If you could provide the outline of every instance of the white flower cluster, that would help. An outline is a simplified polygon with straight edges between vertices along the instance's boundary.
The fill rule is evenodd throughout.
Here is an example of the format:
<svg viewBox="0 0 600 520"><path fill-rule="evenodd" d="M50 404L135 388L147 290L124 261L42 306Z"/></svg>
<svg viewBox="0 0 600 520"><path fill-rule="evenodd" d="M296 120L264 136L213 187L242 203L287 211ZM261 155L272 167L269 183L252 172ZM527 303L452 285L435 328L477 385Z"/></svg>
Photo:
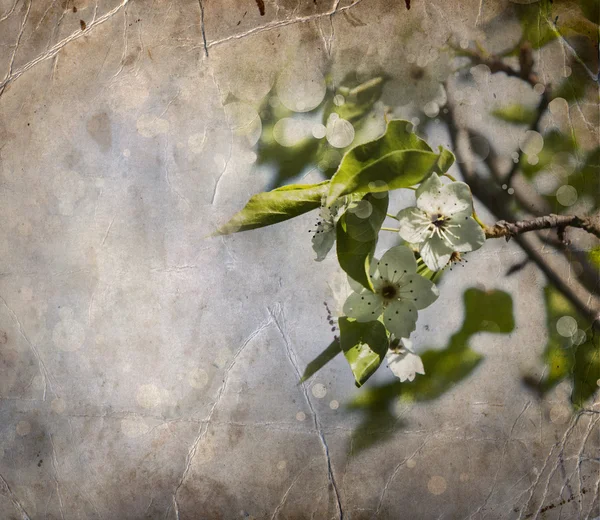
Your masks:
<svg viewBox="0 0 600 520"><path fill-rule="evenodd" d="M417 373L424 374L422 359L412 350L412 345L408 339L416 327L418 311L430 306L439 296L438 288L429 280L417 273L417 264L413 251L408 246L396 246L387 251L379 261L373 260L370 276L374 293L349 278L353 291L345 301L344 310L345 315L362 323L380 319L400 347L387 351L388 367L402 381L413 381ZM473 218L472 196L467 183L454 182L444 185L437 174L432 174L417 190L416 206L404 209L398 213L399 235L418 251L425 265L432 271L438 271L444 268L456 253L472 251L482 246L485 240L485 235L481 227Z"/></svg>

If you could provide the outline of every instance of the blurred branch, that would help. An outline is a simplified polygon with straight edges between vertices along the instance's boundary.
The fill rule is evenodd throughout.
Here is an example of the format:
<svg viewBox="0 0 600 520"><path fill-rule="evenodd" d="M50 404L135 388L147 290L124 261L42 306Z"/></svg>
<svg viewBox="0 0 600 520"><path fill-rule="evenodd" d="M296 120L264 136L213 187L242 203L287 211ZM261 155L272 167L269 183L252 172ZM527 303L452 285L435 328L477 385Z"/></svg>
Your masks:
<svg viewBox="0 0 600 520"><path fill-rule="evenodd" d="M600 294L600 270L590 262L586 251L576 248L568 241L564 242L550 235L543 235L539 237L542 242L558 250L562 251L567 258L571 263L580 266L575 271L576 275L581 282L592 294Z"/></svg>
<svg viewBox="0 0 600 520"><path fill-rule="evenodd" d="M555 228L562 233L566 227L573 227L580 228L600 238L600 214L588 217L550 214L529 220L524 220L513 222L509 222L502 220L493 225L485 228L486 238L497 238L504 237L508 240L515 237L520 234L531 231Z"/></svg>
<svg viewBox="0 0 600 520"><path fill-rule="evenodd" d="M478 175L467 158L463 156L459 141L459 135L464 134L465 130L458 128L452 106L448 95L447 111L443 115L448 128L454 151L457 157L457 165L464 179L469 185L475 197L479 200L499 219L506 221L516 221L515 216L511 208L513 200L497 183L492 183ZM533 241L522 235L516 235L514 240L543 273L554 286L593 324L594 328L600 330L600 317L593 296L581 286L571 285L559 274L549 258L540 252ZM494 179L501 179L502 177L495 164L488 162L488 166Z"/></svg>
<svg viewBox="0 0 600 520"><path fill-rule="evenodd" d="M539 123L550 102L550 95L549 90L546 86L545 91L541 94L541 98L537 107L534 120L530 123L529 130L532 131L539 131ZM506 177L504 182L510 186L515 175L519 169L523 153L519 153L519 158L514 163Z"/></svg>
<svg viewBox="0 0 600 520"><path fill-rule="evenodd" d="M503 72L509 76L518 78L529 83L532 87L540 83L538 75L533 70L533 62L531 46L526 43L521 47L519 59L521 70L517 70L503 61L502 57L492 54L487 54L482 50L481 52L471 49L454 48L458 55L469 57L474 65L482 64L487 66L490 70L492 74L500 72Z"/></svg>
<svg viewBox="0 0 600 520"><path fill-rule="evenodd" d="M533 67L534 63L531 45L526 41L521 47L519 51L519 71L504 62L502 57L491 54L485 54L485 50L477 51L472 49L458 50L459 54L469 57L474 65L483 64L490 68L491 73L503 72L509 76L516 77L526 82L532 87L540 84L539 76L534 72ZM539 103L536 109L535 116L528 129L534 131L539 131L539 124L542 117L548 107L551 97L550 86L541 84L545 87L541 95ZM510 186L513 178L519 169L521 156L523 154L519 153L519 160L515 162L506 176L503 182Z"/></svg>

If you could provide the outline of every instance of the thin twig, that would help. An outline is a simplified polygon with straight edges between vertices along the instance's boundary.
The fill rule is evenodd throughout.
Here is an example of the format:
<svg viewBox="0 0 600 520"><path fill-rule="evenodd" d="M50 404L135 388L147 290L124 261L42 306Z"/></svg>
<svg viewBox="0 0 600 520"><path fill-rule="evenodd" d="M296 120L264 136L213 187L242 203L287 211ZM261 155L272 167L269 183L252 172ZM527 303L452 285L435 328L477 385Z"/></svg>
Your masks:
<svg viewBox="0 0 600 520"><path fill-rule="evenodd" d="M541 95L541 97L535 113L535 117L529 127L529 131L539 131L539 125L542 117L548 107L550 100L550 93L548 88L546 87L544 91ZM519 170L523 153L519 153L519 157L513 164L509 172L506 177L504 182L509 186L511 185L513 178L517 172Z"/></svg>
<svg viewBox="0 0 600 520"><path fill-rule="evenodd" d="M532 70L524 70L523 73L507 64L502 59L502 57L492 54L483 55L482 53L472 49L461 49L455 49L458 55L466 56L469 57L474 65L483 64L489 68L492 74L499 72L502 72L511 77L516 77L525 81L531 85L532 87L539 83L539 76ZM523 57L520 57L520 61L523 62ZM527 47L523 46L521 52ZM530 48L528 52L532 52Z"/></svg>
<svg viewBox="0 0 600 520"><path fill-rule="evenodd" d="M495 183L490 183L488 179L484 179L476 174L461 157L461 152L458 146L458 136L461 131L457 126L452 106L449 100L443 117L448 127L453 149L457 157L457 165L464 179L469 185L474 196L482 202L497 218L509 221L516 220L510 209L511 205L511 197ZM586 297L566 282L555 270L544 256L526 237L518 235L513 239L544 274L550 283L570 301L586 319L590 321L595 329L600 330L600 317L593 300L586 289ZM500 178L499 172L495 171L491 175L496 179ZM494 166L487 164L490 169Z"/></svg>
<svg viewBox="0 0 600 520"><path fill-rule="evenodd" d="M580 228L600 238L600 214L588 217L550 214L548 215L528 220L522 220L514 222L508 222L504 220L499 221L494 225L485 228L486 238L497 238L504 237L508 240L515 237L520 234L532 231L555 228L560 232L564 232L565 227L573 227Z"/></svg>

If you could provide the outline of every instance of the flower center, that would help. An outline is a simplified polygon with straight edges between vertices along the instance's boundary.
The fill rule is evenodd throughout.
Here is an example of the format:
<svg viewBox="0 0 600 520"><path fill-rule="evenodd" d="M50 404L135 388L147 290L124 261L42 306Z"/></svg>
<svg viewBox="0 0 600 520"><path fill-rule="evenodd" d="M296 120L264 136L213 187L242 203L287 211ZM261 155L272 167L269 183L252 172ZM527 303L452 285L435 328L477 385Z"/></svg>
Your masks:
<svg viewBox="0 0 600 520"><path fill-rule="evenodd" d="M397 295L397 289L394 285L390 284L387 284L382 287L381 292L382 297L387 300L395 299Z"/></svg>
<svg viewBox="0 0 600 520"><path fill-rule="evenodd" d="M431 216L431 223L437 228L443 228L444 224L446 220L446 217L438 213Z"/></svg>

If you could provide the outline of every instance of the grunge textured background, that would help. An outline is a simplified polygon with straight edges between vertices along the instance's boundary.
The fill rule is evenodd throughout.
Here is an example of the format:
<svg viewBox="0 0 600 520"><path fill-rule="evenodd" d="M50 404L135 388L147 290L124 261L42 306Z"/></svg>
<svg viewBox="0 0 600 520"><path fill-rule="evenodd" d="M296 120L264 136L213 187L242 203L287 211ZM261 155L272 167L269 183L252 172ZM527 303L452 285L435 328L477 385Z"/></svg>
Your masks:
<svg viewBox="0 0 600 520"><path fill-rule="evenodd" d="M480 65L471 70L471 83L460 84L444 46L451 40L464 49L476 40L492 53L517 45L522 31L511 2L493 1L412 0L411 9L395 0L230 0L224 1L0 0L0 519L182 519L289 518L591 519L600 517L600 414L593 398L575 414L570 404L571 383L566 379L540 398L522 381L543 379L547 369L541 359L549 334L544 303L545 278L531 262L507 278L506 271L526 257L516 245L499 240L468 256L468 263L441 280L439 301L421 314L413 340L417 351L443 348L464 323L463 291L472 287L479 296L495 289L510 294L514 324L506 327L491 313L484 326L460 337L485 358L474 371L436 398L428 401L392 400L384 410L349 406L367 389L355 389L349 368L341 355L302 385L298 383L305 366L334 339L323 302L337 315L349 288L333 254L317 265L307 231L315 224L315 213L273 227L224 237L206 238L257 192L272 188L278 169L261 158L261 136L269 128L280 145L294 145L308 132L332 145L317 166L297 175L316 183L351 141L378 136L385 128L384 114L421 123L429 117L428 140L452 148L451 138L438 118L448 98L441 83L453 81L456 116L484 134L508 167L526 129L493 120L489 109L514 103L535 106L538 94L518 80ZM302 115L322 102L328 88L353 74L362 81L384 72L387 81L379 99L360 128L302 122L273 129L268 114L282 106ZM584 150L598 145L597 96L590 102L554 102L547 124L577 131ZM535 55L543 82L559 84L572 58L565 41L557 40ZM578 283L571 266L538 241L533 246L551 259L575 291ZM372 385L392 380L392 374L382 366ZM571 239L585 250L595 245L576 232ZM584 212L595 195L592 191L575 202ZM482 205L476 206L484 221L495 221ZM586 64L597 75L597 60Z"/></svg>

